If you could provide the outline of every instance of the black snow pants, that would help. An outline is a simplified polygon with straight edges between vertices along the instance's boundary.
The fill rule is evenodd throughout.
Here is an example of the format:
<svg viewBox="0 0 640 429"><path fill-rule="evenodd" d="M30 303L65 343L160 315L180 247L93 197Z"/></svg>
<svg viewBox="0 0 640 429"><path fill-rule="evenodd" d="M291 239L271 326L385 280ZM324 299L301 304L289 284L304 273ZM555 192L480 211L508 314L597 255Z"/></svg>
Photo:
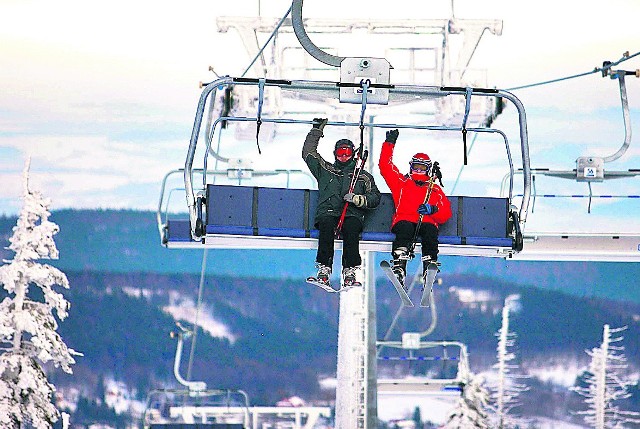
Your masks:
<svg viewBox="0 0 640 429"><path fill-rule="evenodd" d="M359 250L359 241L363 226L359 218L351 216L347 216L344 220L341 232L343 242L342 263L342 268L348 268L358 266L362 263L361 256ZM317 219L316 226L319 231L318 247L316 261L323 265L331 267L333 262L334 248L334 239L335 229L339 221L339 217L329 216L324 216Z"/></svg>
<svg viewBox="0 0 640 429"><path fill-rule="evenodd" d="M422 250L422 255L424 256L429 255L433 261L437 261L438 251L438 229L434 224L423 222L420 227L419 236L421 240ZM417 223L402 220L397 222L392 228L392 232L396 235L392 245L392 252L400 247L410 248L415 234ZM426 264L423 268L426 269Z"/></svg>

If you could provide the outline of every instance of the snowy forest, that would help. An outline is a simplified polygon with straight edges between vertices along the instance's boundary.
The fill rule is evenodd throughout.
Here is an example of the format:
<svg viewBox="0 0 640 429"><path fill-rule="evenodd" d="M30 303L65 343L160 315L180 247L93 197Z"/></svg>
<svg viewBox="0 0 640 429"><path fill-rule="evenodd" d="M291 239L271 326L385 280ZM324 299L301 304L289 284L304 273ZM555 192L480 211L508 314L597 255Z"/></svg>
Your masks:
<svg viewBox="0 0 640 429"><path fill-rule="evenodd" d="M174 348L169 336L176 320L188 323L197 276L69 271L69 275L52 265L60 257L55 238L62 228L51 220L50 200L29 186L28 162L24 173L23 208L13 225L6 233L8 244L0 271L3 298L0 307L2 346L0 361L0 422L4 428L82 428L97 424L116 428L141 427L140 417L147 392L159 386L176 385L170 374ZM437 335L465 340L472 351L468 384L443 425L447 428L500 428L537 427L535 416L569 422L577 427L611 428L632 427L640 423L637 372L640 341L623 336L629 326L638 327L639 304L575 298L557 293L453 276L443 276L446 287L438 292L442 307L451 310L443 313ZM204 333L192 371L213 384L249 389L254 403L271 404L292 395L304 396L311 403L331 404L332 393L319 388L319 375L330 375L335 369L335 339L337 332L337 305L317 291L302 290L295 281L224 278L208 278L210 311L226 326L224 332L210 327ZM576 370L577 377L564 389L535 373L567 358L584 367ZM423 428L436 427L419 409L403 423ZM381 290L378 299L385 304L398 297ZM380 323L392 317L391 309L379 311ZM381 427L393 427L400 422L381 422ZM239 377L236 366L239 361L245 369ZM542 405L550 397L559 406ZM419 315L402 323L419 323ZM254 291L251 299L244 298L249 287ZM473 301L461 298L473 290ZM213 362L217 371L208 371Z"/></svg>

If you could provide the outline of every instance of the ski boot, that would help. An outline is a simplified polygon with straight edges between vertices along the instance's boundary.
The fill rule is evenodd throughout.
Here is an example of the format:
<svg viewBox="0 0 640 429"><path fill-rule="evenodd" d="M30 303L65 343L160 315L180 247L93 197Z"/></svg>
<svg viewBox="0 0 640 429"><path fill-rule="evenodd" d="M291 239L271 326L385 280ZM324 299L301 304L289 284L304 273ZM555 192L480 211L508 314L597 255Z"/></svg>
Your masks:
<svg viewBox="0 0 640 429"><path fill-rule="evenodd" d="M440 272L440 269L441 263L434 259L429 255L421 256L421 260L423 265L423 276L422 274L423 285L427 285L428 279L429 269L436 268L436 274Z"/></svg>
<svg viewBox="0 0 640 429"><path fill-rule="evenodd" d="M392 270L398 279L399 282L406 291L408 287L405 285L406 267L409 257L408 249L404 247L400 247L392 252L393 257L392 264Z"/></svg>
<svg viewBox="0 0 640 429"><path fill-rule="evenodd" d="M357 286L361 286L361 283L357 281L356 276L356 270L361 267L356 266L354 267L347 267L342 270L343 280L343 287L348 288Z"/></svg>
<svg viewBox="0 0 640 429"><path fill-rule="evenodd" d="M437 273L441 270L439 270L440 263L427 254L421 258L423 263L422 292L420 303L420 307L430 307L433 301L433 285L435 281Z"/></svg>
<svg viewBox="0 0 640 429"><path fill-rule="evenodd" d="M332 272L332 267L324 265L320 263L315 263L318 270L316 277L308 277L306 281L313 283L319 283L330 287L330 276Z"/></svg>

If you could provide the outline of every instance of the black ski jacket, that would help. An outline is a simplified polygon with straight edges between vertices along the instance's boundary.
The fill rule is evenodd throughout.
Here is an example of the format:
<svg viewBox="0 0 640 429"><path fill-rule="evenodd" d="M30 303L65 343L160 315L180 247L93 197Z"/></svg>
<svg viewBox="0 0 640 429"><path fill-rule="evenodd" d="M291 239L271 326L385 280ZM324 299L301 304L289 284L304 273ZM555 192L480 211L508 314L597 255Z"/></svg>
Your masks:
<svg viewBox="0 0 640 429"><path fill-rule="evenodd" d="M317 151L319 140L322 136L322 131L318 129L311 129L305 140L302 151L302 157L312 174L317 179L319 192L318 203L315 216L315 226L317 227L318 219L324 216L331 216L340 217L345 203L343 196L348 193L351 180L356 164L355 158L344 164L338 161L332 164L326 161ZM364 217L367 209L373 209L378 206L381 196L372 176L362 169L355 186L353 193L365 196L366 202L364 207L358 208L353 204L348 205L346 216L356 216L364 223Z"/></svg>

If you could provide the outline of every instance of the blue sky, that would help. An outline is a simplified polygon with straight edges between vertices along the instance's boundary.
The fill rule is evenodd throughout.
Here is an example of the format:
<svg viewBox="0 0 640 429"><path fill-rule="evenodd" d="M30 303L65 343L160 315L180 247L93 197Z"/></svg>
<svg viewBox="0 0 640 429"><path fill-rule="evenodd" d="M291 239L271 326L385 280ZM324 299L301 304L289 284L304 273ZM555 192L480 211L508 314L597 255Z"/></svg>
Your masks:
<svg viewBox="0 0 640 429"><path fill-rule="evenodd" d="M219 74L240 75L249 62L237 33L218 34L214 19L219 16L258 15L280 18L291 4L288 0L226 2L223 10L218 2L197 0L188 2L116 1L105 2L5 0L0 5L0 129L0 214L15 214L19 208L20 178L25 156L32 156L32 183L53 199L53 208L128 208L156 210L161 180L169 170L183 166L200 89L197 83L214 78L207 68L212 65ZM617 0L590 5L574 2L511 2L506 0L456 1L454 11L457 18L487 18L503 20L502 36L484 35L470 66L486 70L488 87L508 88L589 71L606 60L617 61L625 51L639 52L640 30L637 25L640 4L633 0ZM527 109L532 167L574 169L576 156L608 156L620 148L624 134L617 81L595 75L515 92ZM594 202L593 213L586 215L586 201L538 201L529 223L534 230L588 229L601 224L620 232L640 231L640 202ZM449 17L451 1L396 1L393 8L366 2L305 1L304 17L357 19ZM458 188L459 194L497 193L503 169L494 155L493 142L478 140ZM255 168L269 168L277 161L289 168L305 168L297 156L306 128L298 126L281 135L284 148L254 160ZM594 194L640 194L640 178L594 186ZM637 137L640 129L640 79L627 77L632 125ZM586 193L586 184L539 179L538 192ZM624 157L606 168L616 170L640 168L640 145L634 140ZM368 56L366 39L340 39L335 42L348 55ZM445 184L451 186L458 169L455 157L441 156L445 167ZM513 130L515 109L509 109L495 122L495 127ZM229 153L256 155L254 143L241 142L229 148ZM640 56L621 64L620 69L640 69ZM459 144L453 150L459 159ZM328 133L327 140L339 135Z"/></svg>

